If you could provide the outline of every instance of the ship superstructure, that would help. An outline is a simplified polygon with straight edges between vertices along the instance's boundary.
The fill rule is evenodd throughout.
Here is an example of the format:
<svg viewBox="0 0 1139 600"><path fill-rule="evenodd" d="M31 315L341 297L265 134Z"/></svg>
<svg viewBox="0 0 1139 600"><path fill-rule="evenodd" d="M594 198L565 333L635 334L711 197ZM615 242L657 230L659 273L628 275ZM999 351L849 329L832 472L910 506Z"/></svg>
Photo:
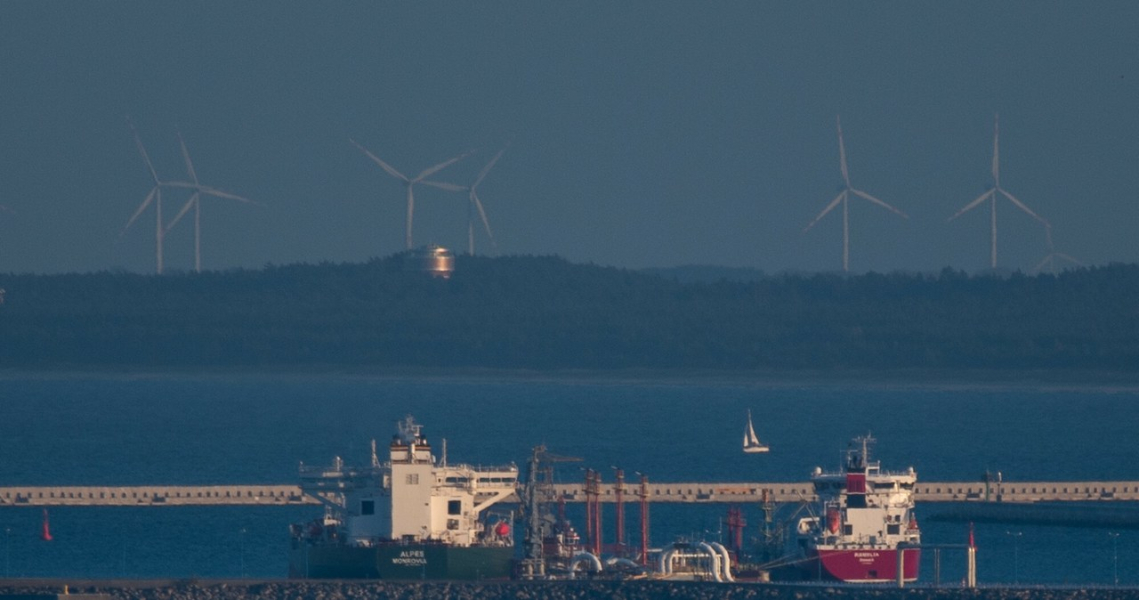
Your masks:
<svg viewBox="0 0 1139 600"><path fill-rule="evenodd" d="M912 467L901 473L882 471L879 462L870 460L869 453L874 438L868 436L856 438L847 453L843 470L825 473L820 467L815 469L811 478L819 503L819 514L798 521L798 540L806 559L803 563L807 578L831 579L849 582L891 582L897 580L900 564L905 581L917 580L920 555L920 531L914 511L914 487L918 476Z"/></svg>
<svg viewBox="0 0 1139 600"><path fill-rule="evenodd" d="M401 422L389 448L389 461L381 464L373 441L370 467L359 469L346 467L339 458L328 468L301 467L301 490L325 505L324 517L306 525L294 525L290 572L294 577L350 577L396 579L472 579L509 577L514 554L512 512L490 515L490 507L514 494L518 476L517 466L477 467L465 464L448 465L445 457L438 461L419 424L410 417Z"/></svg>

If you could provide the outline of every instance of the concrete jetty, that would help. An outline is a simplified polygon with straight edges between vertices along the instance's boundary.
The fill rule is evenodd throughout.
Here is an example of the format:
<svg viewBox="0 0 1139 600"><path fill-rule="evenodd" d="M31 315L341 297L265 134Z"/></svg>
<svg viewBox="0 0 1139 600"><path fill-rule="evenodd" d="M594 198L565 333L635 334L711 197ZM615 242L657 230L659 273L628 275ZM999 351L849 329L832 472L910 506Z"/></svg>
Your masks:
<svg viewBox="0 0 1139 600"><path fill-rule="evenodd" d="M295 485L209 485L205 486L62 486L40 487L0 487L0 507L9 506L175 506L198 505L269 505L316 504L316 501L303 495L299 487Z"/></svg>
<svg viewBox="0 0 1139 600"><path fill-rule="evenodd" d="M94 486L0 487L0 507L11 506L175 506L198 505L289 505L316 504L315 500L304 495L298 485L258 485L158 486ZM915 499L919 502L998 502L1011 504L1045 502L1139 501L1139 481L1090 481L974 482L926 482L915 485ZM670 483L648 483L645 489L647 501L655 503L739 503L768 502L781 503L816 500L810 482L674 482ZM567 502L585 502L587 498L583 484L555 484L553 493ZM623 501L629 503L640 502L641 484L625 482L621 496ZM598 497L601 502L616 502L618 494L614 483L602 483Z"/></svg>

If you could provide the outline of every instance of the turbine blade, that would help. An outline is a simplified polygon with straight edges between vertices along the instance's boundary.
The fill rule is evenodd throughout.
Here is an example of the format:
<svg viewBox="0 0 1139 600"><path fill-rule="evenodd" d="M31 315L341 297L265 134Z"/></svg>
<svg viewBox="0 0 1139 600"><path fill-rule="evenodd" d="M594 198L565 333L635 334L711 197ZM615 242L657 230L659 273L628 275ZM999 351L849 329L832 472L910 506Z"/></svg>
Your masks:
<svg viewBox="0 0 1139 600"><path fill-rule="evenodd" d="M999 191L1019 208L1046 226L1050 227L1050 223L1045 219L1035 213L1011 194L1002 188L995 188Z"/></svg>
<svg viewBox="0 0 1139 600"><path fill-rule="evenodd" d="M221 198L229 199L256 205L262 205L262 203L228 192L207 186L199 186L199 192Z"/></svg>
<svg viewBox="0 0 1139 600"><path fill-rule="evenodd" d="M195 184L199 183L199 180L197 176L182 135L179 130L177 133L182 153L186 166L188 174Z"/></svg>
<svg viewBox="0 0 1139 600"><path fill-rule="evenodd" d="M474 190L472 189L470 196L471 200L473 201L482 221L486 232L494 250L497 251L497 245L489 224L484 207Z"/></svg>
<svg viewBox="0 0 1139 600"><path fill-rule="evenodd" d="M159 180L152 163L137 131L130 117L128 115L127 122L137 147L156 185L159 184Z"/></svg>
<svg viewBox="0 0 1139 600"><path fill-rule="evenodd" d="M468 191L470 188L450 183L427 180L423 180L419 183L448 191L455 192L459 192Z"/></svg>
<svg viewBox="0 0 1139 600"><path fill-rule="evenodd" d="M473 151L469 151L460 155L426 169L418 174L413 181L418 182L448 166L470 155Z"/></svg>
<svg viewBox="0 0 1139 600"><path fill-rule="evenodd" d="M845 184L850 187L849 177L845 151L841 127L840 117L836 114L836 122L840 153L840 168Z"/></svg>
<svg viewBox="0 0 1139 600"><path fill-rule="evenodd" d="M160 187L156 185L151 190L128 221L121 232L119 237L122 238L131 226L146 209L154 199Z"/></svg>
<svg viewBox="0 0 1139 600"><path fill-rule="evenodd" d="M379 158L354 140L350 138L350 142L353 144L368 156L372 160L383 169L392 176L400 179L405 182L409 182L409 179L397 170Z"/></svg>
<svg viewBox="0 0 1139 600"><path fill-rule="evenodd" d="M183 206L179 212L164 229L169 232L194 205L199 200L200 196L200 192L195 192Z"/></svg>
<svg viewBox="0 0 1139 600"><path fill-rule="evenodd" d="M498 152L484 168L479 173L471 187L473 189L477 187L501 157L509 145Z"/></svg>
<svg viewBox="0 0 1139 600"><path fill-rule="evenodd" d="M976 199L972 201L947 220L947 222L955 219L978 205L991 195L995 193L995 190L988 190Z"/></svg>
<svg viewBox="0 0 1139 600"><path fill-rule="evenodd" d="M803 230L804 233L812 227L821 219L838 205L845 197L848 191L844 190L839 193L837 197L822 210Z"/></svg>
<svg viewBox="0 0 1139 600"><path fill-rule="evenodd" d="M993 150L992 173L994 180L995 186L999 187L999 114L994 114L994 135Z"/></svg>
<svg viewBox="0 0 1139 600"><path fill-rule="evenodd" d="M851 188L850 191L863 198L891 211L900 216L907 219L910 218L904 212L858 189Z"/></svg>
<svg viewBox="0 0 1139 600"><path fill-rule="evenodd" d="M1030 273L1040 273L1043 269L1045 265L1049 265L1053 260L1053 253L1046 256L1030 270Z"/></svg>
<svg viewBox="0 0 1139 600"><path fill-rule="evenodd" d="M1056 257L1057 256L1066 260L1076 265L1081 266L1085 266L1084 263L1064 253L1056 253Z"/></svg>

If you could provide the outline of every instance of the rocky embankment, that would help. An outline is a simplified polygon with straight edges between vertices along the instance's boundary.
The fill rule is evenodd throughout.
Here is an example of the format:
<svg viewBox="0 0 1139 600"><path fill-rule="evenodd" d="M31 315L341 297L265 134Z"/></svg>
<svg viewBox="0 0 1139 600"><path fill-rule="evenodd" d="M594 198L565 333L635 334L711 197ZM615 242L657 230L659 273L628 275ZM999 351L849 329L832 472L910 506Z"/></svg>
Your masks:
<svg viewBox="0 0 1139 600"><path fill-rule="evenodd" d="M178 581L174 582L68 582L67 592L81 600L94 600L101 597L117 600L433 600L442 598L460 600L582 600L605 599L636 600L680 599L703 600L804 600L840 598L847 600L967 599L972 600L1064 600L1139 599L1139 588L982 588L978 589L910 587L905 589L807 585L737 584L649 581L507 582L494 583L474 582L395 583L391 582L303 582L299 581L233 582ZM0 598L17 596L29 600L34 597L53 598L65 592L63 583L10 583L0 585Z"/></svg>

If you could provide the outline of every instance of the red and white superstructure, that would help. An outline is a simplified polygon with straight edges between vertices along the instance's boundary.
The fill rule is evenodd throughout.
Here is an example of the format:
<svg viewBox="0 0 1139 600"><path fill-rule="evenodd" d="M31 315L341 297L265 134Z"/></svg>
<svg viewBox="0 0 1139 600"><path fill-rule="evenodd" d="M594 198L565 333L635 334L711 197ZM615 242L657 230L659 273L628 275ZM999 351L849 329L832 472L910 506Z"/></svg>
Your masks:
<svg viewBox="0 0 1139 600"><path fill-rule="evenodd" d="M811 477L819 503L819 514L798 521L798 542L806 558L802 563L806 577L861 583L881 583L898 581L899 564L906 582L918 579L920 556L920 531L914 512L914 488L917 477L913 467L902 473L882 471L878 462L869 460L869 448L874 440L868 436L856 438L847 453L844 468L837 472L826 472L816 467Z"/></svg>

